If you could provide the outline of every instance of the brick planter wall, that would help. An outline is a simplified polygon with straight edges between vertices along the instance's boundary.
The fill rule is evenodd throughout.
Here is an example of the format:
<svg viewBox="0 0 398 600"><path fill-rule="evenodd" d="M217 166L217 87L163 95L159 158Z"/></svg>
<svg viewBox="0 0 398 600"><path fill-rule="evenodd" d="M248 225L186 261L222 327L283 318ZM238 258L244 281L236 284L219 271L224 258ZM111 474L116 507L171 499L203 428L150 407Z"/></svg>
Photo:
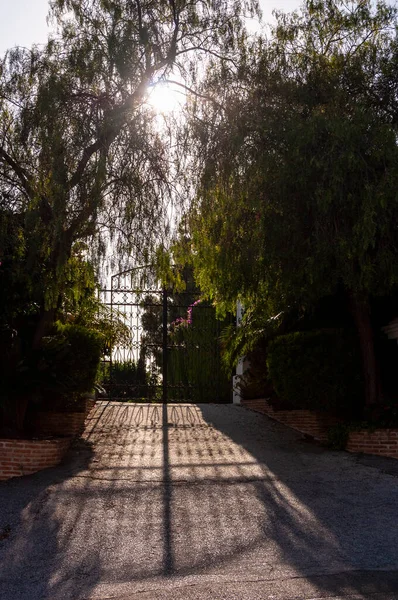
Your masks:
<svg viewBox="0 0 398 600"><path fill-rule="evenodd" d="M50 412L48 411L38 412L35 417L34 424L34 431L42 435L60 435L76 437L80 435L84 430L85 421L90 412L94 409L96 402L95 400L90 398L84 401L84 411L80 412Z"/></svg>
<svg viewBox="0 0 398 600"><path fill-rule="evenodd" d="M55 435L78 436L83 432L86 415L86 412L75 412L71 413L61 412L38 412L34 422L34 431L42 435Z"/></svg>
<svg viewBox="0 0 398 600"><path fill-rule="evenodd" d="M85 402L85 410L86 416L94 409L96 404L96 400L95 399L87 398Z"/></svg>
<svg viewBox="0 0 398 600"><path fill-rule="evenodd" d="M254 400L242 400L242 406L266 415L275 420L315 439L321 441L327 441L328 437L328 429L333 425L337 423L337 419L326 413L309 410L287 410L275 411L271 405L264 399L256 399Z"/></svg>
<svg viewBox="0 0 398 600"><path fill-rule="evenodd" d="M398 429L378 429L374 431L363 430L350 432L346 448L347 451L355 453L359 452L389 457L398 458Z"/></svg>
<svg viewBox="0 0 398 600"><path fill-rule="evenodd" d="M43 469L57 465L62 459L66 453L71 443L71 438L63 438L65 439L42 440L0 439L0 480L6 480L11 478L34 473Z"/></svg>

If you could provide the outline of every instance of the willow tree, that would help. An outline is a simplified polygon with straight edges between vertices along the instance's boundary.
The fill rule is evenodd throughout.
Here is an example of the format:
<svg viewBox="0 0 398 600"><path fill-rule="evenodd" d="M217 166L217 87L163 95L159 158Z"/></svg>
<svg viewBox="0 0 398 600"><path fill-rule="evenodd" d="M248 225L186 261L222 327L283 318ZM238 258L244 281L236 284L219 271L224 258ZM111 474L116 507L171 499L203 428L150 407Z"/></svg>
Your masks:
<svg viewBox="0 0 398 600"><path fill-rule="evenodd" d="M37 306L38 318L33 344L37 346L53 320L68 281L69 260L75 243L84 240L101 252L106 251L99 235L102 226L114 233L121 232L119 240L126 252L135 252L138 258L149 251L167 212L164 202L170 191L169 164L166 145L147 100L149 87L175 74L186 86L194 86L198 63L206 56L213 61L232 60L244 36L241 7L236 2L192 0L53 0L50 4L52 18L58 32L42 50L15 49L7 52L0 65L0 213L3 233L13 221L19 242L17 259L9 250L5 261L17 263L29 292L32 306ZM1 240L0 251L4 254L7 243ZM250 10L255 9L256 1L250 3Z"/></svg>
<svg viewBox="0 0 398 600"><path fill-rule="evenodd" d="M247 306L263 312L265 320L288 308L309 305L342 287L345 291L358 332L362 352L368 405L377 402L379 395L370 313L370 296L389 293L398 284L398 131L398 55L396 10L383 2L374 5L371 1L312 0L305 3L301 11L290 14L277 13L271 37L246 48L238 69L229 75L223 68L209 73L206 92L216 94L224 106L224 111L196 107L190 130L198 145L195 167L200 170L196 209L191 219L191 231L197 277L202 288L219 303L234 302L239 296Z"/></svg>

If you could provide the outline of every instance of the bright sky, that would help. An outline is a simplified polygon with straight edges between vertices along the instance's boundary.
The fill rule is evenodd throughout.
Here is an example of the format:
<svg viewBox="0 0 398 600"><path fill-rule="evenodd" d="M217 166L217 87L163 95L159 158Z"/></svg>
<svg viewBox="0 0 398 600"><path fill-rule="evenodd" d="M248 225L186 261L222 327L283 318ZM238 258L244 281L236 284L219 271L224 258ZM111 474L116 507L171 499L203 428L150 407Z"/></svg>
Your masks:
<svg viewBox="0 0 398 600"><path fill-rule="evenodd" d="M0 54L2 54L9 48L18 45L30 47L34 43L42 43L46 41L47 34L48 30L46 22L46 18L48 11L48 0L0 0Z"/></svg>
<svg viewBox="0 0 398 600"><path fill-rule="evenodd" d="M0 56L9 48L13 46L18 45L30 47L34 43L42 43L46 41L47 34L48 30L46 22L46 18L48 11L48 0L0 0ZM271 19L271 13L274 8L282 9L286 11L290 11L296 8L301 4L301 0L260 0L264 16L264 21L268 23Z"/></svg>

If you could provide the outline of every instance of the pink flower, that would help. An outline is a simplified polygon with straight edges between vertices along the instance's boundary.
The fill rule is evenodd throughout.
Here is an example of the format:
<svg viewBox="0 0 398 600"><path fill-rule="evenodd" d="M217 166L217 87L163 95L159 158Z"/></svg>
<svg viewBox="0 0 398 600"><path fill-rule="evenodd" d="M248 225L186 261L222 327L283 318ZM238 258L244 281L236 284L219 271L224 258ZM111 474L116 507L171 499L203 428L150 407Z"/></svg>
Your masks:
<svg viewBox="0 0 398 600"><path fill-rule="evenodd" d="M192 324L192 315L193 307L198 305L202 300L200 297L199 299L194 302L188 307L187 312L187 318L179 317L172 322L171 326L177 327L181 325L187 326Z"/></svg>

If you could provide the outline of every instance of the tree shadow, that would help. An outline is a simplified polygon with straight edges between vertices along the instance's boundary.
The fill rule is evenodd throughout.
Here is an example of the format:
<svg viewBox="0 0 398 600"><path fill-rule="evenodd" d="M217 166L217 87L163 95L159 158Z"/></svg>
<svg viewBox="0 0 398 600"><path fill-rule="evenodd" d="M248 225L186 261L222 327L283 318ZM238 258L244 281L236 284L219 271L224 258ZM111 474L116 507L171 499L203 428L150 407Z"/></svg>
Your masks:
<svg viewBox="0 0 398 600"><path fill-rule="evenodd" d="M332 452L315 443L309 443L298 434L264 416L246 410L240 407L230 407L235 413L234 418L224 419L221 411L202 404L201 409L203 416L232 441L251 455L262 469L270 475L270 480L256 483L256 493L268 513L264 523L264 539L272 540L278 548L280 571L286 575L302 577L314 582L319 590L331 593L357 593L396 592L398 588L398 524L396 509L396 499L398 484L396 461L386 458L354 456L344 452ZM376 571L383 571L381 578L374 575Z"/></svg>
<svg viewBox="0 0 398 600"><path fill-rule="evenodd" d="M40 598L46 596L49 583L56 577L58 558L60 552L59 535L62 525L57 516L56 505L63 486L69 480L88 468L92 457L92 446L90 442L80 439L75 441L62 463L58 466L27 476L15 478L0 483L0 531L6 531L7 535L0 539L0 597L5 600L13 598ZM31 583L35 573L39 574L32 591Z"/></svg>
<svg viewBox="0 0 398 600"><path fill-rule="evenodd" d="M357 465L354 457L339 453L332 453L297 440L297 434L258 415L230 405L164 406L103 403L92 415L84 436L61 467L0 484L1 527L8 523L12 531L0 544L0 597L5 600L68 599L116 597L144 590L201 581L214 585L233 580L282 582L288 579L310 582L312 591L362 593L382 589L379 578L375 583L375 570L383 570L384 592L397 585L398 548L395 502L398 480L371 468Z"/></svg>

